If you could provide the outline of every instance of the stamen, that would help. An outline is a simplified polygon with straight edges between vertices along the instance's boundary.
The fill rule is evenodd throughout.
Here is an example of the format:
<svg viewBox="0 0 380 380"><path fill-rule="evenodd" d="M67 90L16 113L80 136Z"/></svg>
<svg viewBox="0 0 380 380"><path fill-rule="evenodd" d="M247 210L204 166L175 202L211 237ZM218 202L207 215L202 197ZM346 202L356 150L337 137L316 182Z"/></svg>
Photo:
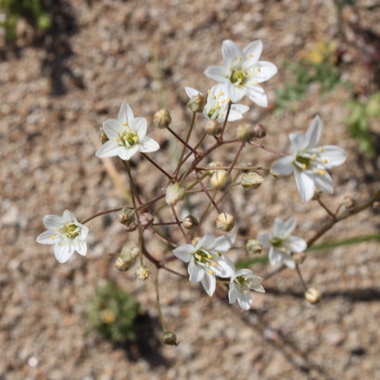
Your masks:
<svg viewBox="0 0 380 380"><path fill-rule="evenodd" d="M314 169L314 173L317 174L319 174L319 170L318 169Z"/></svg>
<svg viewBox="0 0 380 380"><path fill-rule="evenodd" d="M254 55L253 54L249 54L249 56L251 59Z"/></svg>
<svg viewBox="0 0 380 380"><path fill-rule="evenodd" d="M242 57L238 57L238 60L242 60Z"/></svg>
<svg viewBox="0 0 380 380"><path fill-rule="evenodd" d="M320 173L321 175L325 175L326 173L326 171L325 170L321 170Z"/></svg>
<svg viewBox="0 0 380 380"><path fill-rule="evenodd" d="M216 98L216 96L214 94L213 97L214 101Z"/></svg>
<svg viewBox="0 0 380 380"><path fill-rule="evenodd" d="M258 70L256 71L261 72L261 69L259 68L256 69Z"/></svg>
<svg viewBox="0 0 380 380"><path fill-rule="evenodd" d="M128 126L128 124L129 123L125 122L124 121L123 126Z"/></svg>
<svg viewBox="0 0 380 380"><path fill-rule="evenodd" d="M319 150L320 153L324 151L324 148L321 147Z"/></svg>
<svg viewBox="0 0 380 380"><path fill-rule="evenodd" d="M51 240L54 240L56 236L54 235L55 236L51 236Z"/></svg>
<svg viewBox="0 0 380 380"><path fill-rule="evenodd" d="M254 85L258 85L260 83L256 81L255 83L254 81Z"/></svg>
<svg viewBox="0 0 380 380"><path fill-rule="evenodd" d="M118 142L121 140L117 137L115 137L115 140Z"/></svg>
<svg viewBox="0 0 380 380"><path fill-rule="evenodd" d="M223 94L225 93L221 91L219 94L221 96L225 95Z"/></svg>
<svg viewBox="0 0 380 380"><path fill-rule="evenodd" d="M313 154L311 158L311 160L315 160L317 156L316 154Z"/></svg>
<svg viewBox="0 0 380 380"><path fill-rule="evenodd" d="M217 256L220 257L222 256L221 253L217 253Z"/></svg>
<svg viewBox="0 0 380 380"><path fill-rule="evenodd" d="M213 275L214 273L214 271L210 270L209 269L209 274Z"/></svg>
<svg viewBox="0 0 380 380"><path fill-rule="evenodd" d="M218 264L216 262L212 262L212 266L214 267Z"/></svg>
<svg viewBox="0 0 380 380"><path fill-rule="evenodd" d="M286 252L286 248L284 247L282 247L281 250L282 252Z"/></svg>
<svg viewBox="0 0 380 380"><path fill-rule="evenodd" d="M249 292L246 290L243 291L244 294L248 294Z"/></svg>
<svg viewBox="0 0 380 380"><path fill-rule="evenodd" d="M321 161L325 164L329 161L326 159L324 159Z"/></svg>
<svg viewBox="0 0 380 380"><path fill-rule="evenodd" d="M207 92L208 92L209 95L211 92L211 90L209 88Z"/></svg>
<svg viewBox="0 0 380 380"><path fill-rule="evenodd" d="M307 166L304 162L302 165L302 169L305 170L307 169Z"/></svg>
<svg viewBox="0 0 380 380"><path fill-rule="evenodd" d="M227 98L227 103L230 103L231 102L230 98Z"/></svg>
<svg viewBox="0 0 380 380"><path fill-rule="evenodd" d="M212 259L212 255L207 255L208 259Z"/></svg>

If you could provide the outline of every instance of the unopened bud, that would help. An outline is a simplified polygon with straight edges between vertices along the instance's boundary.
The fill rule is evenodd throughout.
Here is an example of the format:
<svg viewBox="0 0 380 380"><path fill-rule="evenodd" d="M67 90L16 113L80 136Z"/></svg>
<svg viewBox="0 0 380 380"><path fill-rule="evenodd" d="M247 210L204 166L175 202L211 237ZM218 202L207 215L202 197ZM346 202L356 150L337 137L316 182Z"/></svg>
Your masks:
<svg viewBox="0 0 380 380"><path fill-rule="evenodd" d="M347 209L354 207L355 203L355 201L349 196L344 196L343 201L343 203Z"/></svg>
<svg viewBox="0 0 380 380"><path fill-rule="evenodd" d="M191 97L187 104L187 105L192 112L195 113L202 113L207 100L205 96L203 94L199 93L198 94Z"/></svg>
<svg viewBox="0 0 380 380"><path fill-rule="evenodd" d="M230 174L225 170L218 170L211 176L210 183L213 188L220 190L224 190L228 188L228 187L232 182L232 178Z"/></svg>
<svg viewBox="0 0 380 380"><path fill-rule="evenodd" d="M166 189L166 191L165 200L168 205L173 206L179 201L184 199L185 195L185 188L181 186L177 181L176 183L170 184Z"/></svg>
<svg viewBox="0 0 380 380"><path fill-rule="evenodd" d="M214 168L222 167L222 163L217 161L215 162L211 162L208 164L207 165L208 168ZM213 170L208 170L207 173L209 175L211 175L215 173L216 171L215 169Z"/></svg>
<svg viewBox="0 0 380 380"><path fill-rule="evenodd" d="M210 119L206 124L205 128L205 132L209 135L217 136L222 130L222 128L220 124L214 119Z"/></svg>
<svg viewBox="0 0 380 380"><path fill-rule="evenodd" d="M297 265L301 264L305 261L306 257L306 254L303 252L294 252L296 253L292 253L292 257Z"/></svg>
<svg viewBox="0 0 380 380"><path fill-rule="evenodd" d="M140 265L135 272L136 277L140 280L144 281L148 279L151 272L149 270L145 265Z"/></svg>
<svg viewBox="0 0 380 380"><path fill-rule="evenodd" d="M305 293L305 297L308 302L312 304L318 304L322 299L322 295L320 291L314 288L309 288Z"/></svg>
<svg viewBox="0 0 380 380"><path fill-rule="evenodd" d="M227 232L231 230L235 225L235 219L233 215L222 212L218 217L216 223L217 228L225 232Z"/></svg>
<svg viewBox="0 0 380 380"><path fill-rule="evenodd" d="M139 220L141 225L145 227L150 225L154 220L154 218L152 214L146 212L141 214Z"/></svg>
<svg viewBox="0 0 380 380"><path fill-rule="evenodd" d="M259 240L253 239L249 239L246 244L246 248L249 254L260 254L262 251L263 246L262 244Z"/></svg>
<svg viewBox="0 0 380 380"><path fill-rule="evenodd" d="M167 331L163 333L161 338L164 344L173 346L175 345L176 347L179 343L177 340L176 335L173 333L169 331Z"/></svg>
<svg viewBox="0 0 380 380"><path fill-rule="evenodd" d="M257 123L254 127L253 130L255 139L256 138L262 138L266 136L266 128L261 123Z"/></svg>
<svg viewBox="0 0 380 380"><path fill-rule="evenodd" d="M240 125L237 130L237 138L242 141L247 142L251 141L254 137L254 128L251 124L245 123L247 124Z"/></svg>
<svg viewBox="0 0 380 380"><path fill-rule="evenodd" d="M248 190L251 189L256 189L260 187L264 180L259 174L252 172L250 173L248 173L242 176L241 183L244 189Z"/></svg>
<svg viewBox="0 0 380 380"><path fill-rule="evenodd" d="M103 144L109 140L107 135L105 133L103 127L100 127L100 133L101 143Z"/></svg>
<svg viewBox="0 0 380 380"><path fill-rule="evenodd" d="M119 223L120 223L126 226L130 226L133 223L135 223L135 211L127 208L124 208L122 209L116 213Z"/></svg>
<svg viewBox="0 0 380 380"><path fill-rule="evenodd" d="M200 239L200 237L195 237L191 240L191 244L194 246L196 246L196 245Z"/></svg>
<svg viewBox="0 0 380 380"><path fill-rule="evenodd" d="M140 252L139 248L136 246L124 246L119 256L116 261L115 260L114 267L119 271L125 271L129 269L135 262L137 257L139 256Z"/></svg>
<svg viewBox="0 0 380 380"><path fill-rule="evenodd" d="M155 113L153 117L153 121L156 127L160 128L158 129L163 129L167 128L171 124L172 120L170 113L167 109L161 109Z"/></svg>
<svg viewBox="0 0 380 380"><path fill-rule="evenodd" d="M199 225L199 221L193 216L192 215L188 215L183 219L182 223L185 229L190 229Z"/></svg>

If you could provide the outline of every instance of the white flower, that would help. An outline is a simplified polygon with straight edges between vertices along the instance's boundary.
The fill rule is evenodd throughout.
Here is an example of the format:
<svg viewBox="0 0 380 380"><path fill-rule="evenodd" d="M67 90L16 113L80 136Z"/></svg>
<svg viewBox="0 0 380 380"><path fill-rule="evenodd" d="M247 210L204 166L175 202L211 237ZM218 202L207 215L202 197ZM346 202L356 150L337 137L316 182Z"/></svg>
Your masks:
<svg viewBox="0 0 380 380"><path fill-rule="evenodd" d="M201 238L195 246L188 244L183 245L173 250L174 255L184 262L189 263L188 267L189 279L192 282L201 282L205 290L209 296L212 296L216 287L216 276L223 278L227 278L233 276L235 272L235 265L227 258L223 254L227 252L234 243L236 236L232 234L229 234L215 238L213 234L207 233Z"/></svg>
<svg viewBox="0 0 380 380"><path fill-rule="evenodd" d="M56 259L61 263L66 262L76 250L81 255L85 256L87 252L87 245L85 241L88 233L88 228L77 221L76 217L69 211L65 210L62 217L54 215L47 215L43 218L43 222L47 230L39 235L37 238L37 242L41 244L55 244L55 249L54 251Z"/></svg>
<svg viewBox="0 0 380 380"><path fill-rule="evenodd" d="M275 265L282 262L287 266L291 268L295 268L295 262L290 253L303 252L307 247L307 243L301 238L296 236L292 236L291 233L294 229L296 225L296 219L293 217L284 222L276 217L274 226L271 234L266 233L261 235L257 238L263 245L265 247L270 247L268 257L271 265Z"/></svg>
<svg viewBox="0 0 380 380"><path fill-rule="evenodd" d="M231 278L229 286L229 291L228 295L230 304L234 303L237 299L239 305L242 309L247 310L251 307L252 303L252 299L251 290L254 290L258 292L264 293L265 291L261 284L263 280L261 277L254 275L250 269L241 269L236 272Z"/></svg>
<svg viewBox="0 0 380 380"><path fill-rule="evenodd" d="M210 120L215 120L221 123L225 121L230 100L227 95L227 89L226 85L221 84L217 84L211 88L208 92L207 101L204 107L203 112L205 119ZM243 118L243 114L249 110L248 106L240 104L232 104L231 107L228 118L228 121L232 122ZM189 87L185 87L185 91L190 98L202 93L194 89Z"/></svg>
<svg viewBox="0 0 380 380"><path fill-rule="evenodd" d="M159 149L159 144L154 140L148 137L146 137L147 125L146 119L139 117L135 118L131 109L127 103L123 102L118 115L118 119L108 119L103 124L103 130L109 140L102 145L96 152L96 156L101 158L117 156L124 160L129 160L138 151L143 153L154 152Z"/></svg>
<svg viewBox="0 0 380 380"><path fill-rule="evenodd" d="M305 135L299 132L291 133L290 137L292 148L292 154L277 161L272 165L272 170L281 175L289 175L293 172L299 192L303 201L307 201L313 198L315 187L324 192L333 193L333 182L327 170L333 167L343 164L346 158L344 150L336 146L328 145L317 147L319 141L321 136L323 124L319 117L320 116L316 116Z"/></svg>
<svg viewBox="0 0 380 380"><path fill-rule="evenodd" d="M232 41L226 39L222 46L222 53L224 61L224 66L211 66L204 72L207 76L219 82L227 84L227 92L232 102L237 102L246 95L254 102L260 106L267 107L267 97L263 89L259 84L268 80L277 73L277 67L272 63L263 61L259 61L263 46L261 41L256 41L252 42L241 51L239 47Z"/></svg>

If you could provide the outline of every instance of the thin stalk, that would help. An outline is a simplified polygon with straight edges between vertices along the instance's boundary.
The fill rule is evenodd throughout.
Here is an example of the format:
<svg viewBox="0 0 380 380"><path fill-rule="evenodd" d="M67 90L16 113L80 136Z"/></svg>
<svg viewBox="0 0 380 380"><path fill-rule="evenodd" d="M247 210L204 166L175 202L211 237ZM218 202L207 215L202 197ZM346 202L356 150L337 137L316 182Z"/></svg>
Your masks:
<svg viewBox="0 0 380 380"><path fill-rule="evenodd" d="M198 181L204 192L209 199L212 204L214 207L218 212L220 214L221 212L219 208L212 197L211 196L209 192L203 183L198 174L195 170L193 173L196 178Z"/></svg>
<svg viewBox="0 0 380 380"><path fill-rule="evenodd" d="M228 170L229 175L230 174L236 163L245 145L245 142L241 142L239 146L238 150L235 156L234 160Z"/></svg>
<svg viewBox="0 0 380 380"><path fill-rule="evenodd" d="M195 150L187 143L175 132L169 127L166 128L173 134L173 136L176 138L186 147L196 156L198 156L199 155L197 151Z"/></svg>
<svg viewBox="0 0 380 380"><path fill-rule="evenodd" d="M303 287L306 292L308 288L304 280L300 270L300 267L297 263L296 266L296 270L299 277L303 286Z"/></svg>
<svg viewBox="0 0 380 380"><path fill-rule="evenodd" d="M159 288L158 277L159 271L157 268L155 282L156 301L157 310L159 319L163 332L165 332L167 331L165 326L161 308L160 303Z"/></svg>
<svg viewBox="0 0 380 380"><path fill-rule="evenodd" d="M222 129L221 135L221 139L223 139L223 137L225 130L229 115L231 109L232 103L233 102L229 101L226 115Z"/></svg>
<svg viewBox="0 0 380 380"><path fill-rule="evenodd" d="M187 243L189 242L189 240L186 233L183 228L182 224L179 219L175 209L173 205L170 205L173 215L176 220L177 224Z"/></svg>
<svg viewBox="0 0 380 380"><path fill-rule="evenodd" d="M335 218L335 214L331 211L328 208L321 200L321 199L318 198L317 200L319 204L320 204L322 208L324 208L327 213L333 218Z"/></svg>
<svg viewBox="0 0 380 380"><path fill-rule="evenodd" d="M133 196L134 207L136 208L136 206L134 198L136 197L136 198L139 203L139 205L142 205L142 202L139 196L134 183L133 178L131 174L129 161L126 161L122 160L124 166L127 172L131 189L131 192Z"/></svg>
<svg viewBox="0 0 380 380"><path fill-rule="evenodd" d="M159 170L171 181L173 181L173 177L169 174L162 168L158 165L148 156L145 153L141 153L144 158L146 159Z"/></svg>
<svg viewBox="0 0 380 380"><path fill-rule="evenodd" d="M115 212L119 211L124 208L133 209L132 207L120 207L122 208L113 209L105 211L100 212L86 219L82 222L80 223L85 224L95 218L99 216Z"/></svg>
<svg viewBox="0 0 380 380"><path fill-rule="evenodd" d="M287 155L276 150L266 147L265 146L261 144L256 142L257 141L250 141L250 143L248 143L252 145L260 148L271 153L281 156L285 156Z"/></svg>

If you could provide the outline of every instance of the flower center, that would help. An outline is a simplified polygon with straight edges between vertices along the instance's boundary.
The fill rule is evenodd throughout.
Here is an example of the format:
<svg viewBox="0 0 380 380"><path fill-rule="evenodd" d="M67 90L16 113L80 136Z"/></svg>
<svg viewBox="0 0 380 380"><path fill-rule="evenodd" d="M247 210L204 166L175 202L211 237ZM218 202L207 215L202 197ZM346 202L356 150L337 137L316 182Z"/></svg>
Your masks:
<svg viewBox="0 0 380 380"><path fill-rule="evenodd" d="M130 147L136 145L138 142L138 138L137 134L133 132L130 128L126 128L126 130L121 133L120 136L121 140L123 144Z"/></svg>
<svg viewBox="0 0 380 380"><path fill-rule="evenodd" d="M58 231L61 235L65 235L66 237L67 238L71 240L76 238L81 233L81 229L79 227L74 224L68 224L58 229Z"/></svg>
<svg viewBox="0 0 380 380"><path fill-rule="evenodd" d="M208 252L201 249L200 249L193 253L193 254L196 264L197 264L201 266L206 266L207 268L214 267L218 264L213 260L213 256L209 253ZM214 272L210 268L209 272L210 274L214 274Z"/></svg>
<svg viewBox="0 0 380 380"><path fill-rule="evenodd" d="M270 243L272 246L277 248L282 246L284 241L285 240L278 237L273 237L270 241Z"/></svg>
<svg viewBox="0 0 380 380"><path fill-rule="evenodd" d="M295 161L301 164L302 168L305 170L307 169L309 165L312 160L312 158L308 157L300 156L302 155L297 155Z"/></svg>
<svg viewBox="0 0 380 380"><path fill-rule="evenodd" d="M230 79L231 83L235 84L235 83L239 84L243 84L245 80L246 80L248 76L245 70L232 70L231 72Z"/></svg>

